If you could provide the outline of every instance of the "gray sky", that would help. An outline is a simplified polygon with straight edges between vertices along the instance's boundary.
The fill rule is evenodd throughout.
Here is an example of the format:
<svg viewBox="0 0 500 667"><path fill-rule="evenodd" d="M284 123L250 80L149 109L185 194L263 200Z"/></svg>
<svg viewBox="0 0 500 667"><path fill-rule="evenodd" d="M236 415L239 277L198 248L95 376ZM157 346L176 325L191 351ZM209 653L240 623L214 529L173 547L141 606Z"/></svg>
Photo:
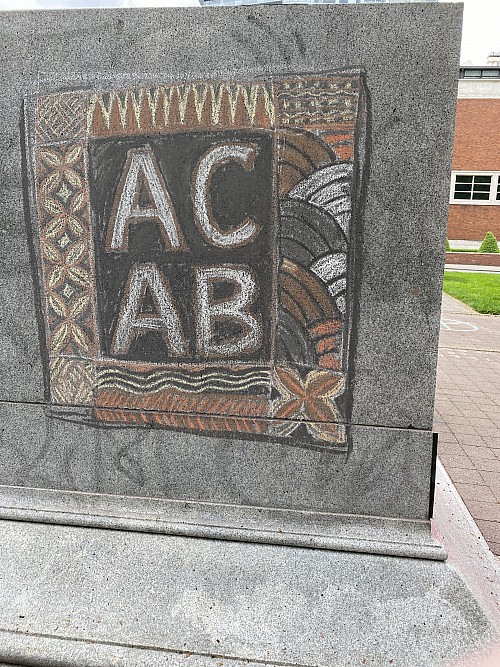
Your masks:
<svg viewBox="0 0 500 667"><path fill-rule="evenodd" d="M471 61L476 65L486 64L486 58L491 51L500 51L500 0L464 0L465 8L461 58L461 62ZM126 7L139 6L175 6L198 5L198 0L0 0L0 9L37 9L55 7L81 7L90 6L113 7L122 6ZM450 0L454 2L459 0Z"/></svg>
<svg viewBox="0 0 500 667"><path fill-rule="evenodd" d="M461 55L461 62L471 61L478 65L486 64L486 60L489 53L495 51L500 52L500 0L464 0L464 18Z"/></svg>

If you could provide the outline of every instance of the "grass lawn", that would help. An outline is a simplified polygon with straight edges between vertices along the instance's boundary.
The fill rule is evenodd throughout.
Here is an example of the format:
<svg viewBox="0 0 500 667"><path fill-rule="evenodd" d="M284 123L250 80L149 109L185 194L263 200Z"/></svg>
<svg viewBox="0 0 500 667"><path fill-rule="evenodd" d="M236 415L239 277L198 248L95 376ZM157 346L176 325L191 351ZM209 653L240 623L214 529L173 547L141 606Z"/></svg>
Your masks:
<svg viewBox="0 0 500 667"><path fill-rule="evenodd" d="M444 276L443 291L448 294L462 301L470 306L480 313L489 314L500 314L500 274L472 273L445 271Z"/></svg>

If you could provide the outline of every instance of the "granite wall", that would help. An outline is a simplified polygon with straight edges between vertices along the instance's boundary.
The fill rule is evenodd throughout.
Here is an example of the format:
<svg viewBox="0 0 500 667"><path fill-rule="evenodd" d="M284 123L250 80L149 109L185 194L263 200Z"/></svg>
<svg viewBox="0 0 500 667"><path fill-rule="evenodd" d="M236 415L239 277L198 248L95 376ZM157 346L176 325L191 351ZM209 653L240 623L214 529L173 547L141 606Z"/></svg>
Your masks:
<svg viewBox="0 0 500 667"><path fill-rule="evenodd" d="M9 486L90 493L126 496L222 504L256 507L427 520L433 460L432 422L461 14L459 5L416 4L401 6L272 6L202 9L92 10L2 14L0 26L4 85L0 88L2 221L1 353L2 357L0 477L4 507L10 506ZM43 491L36 496L43 510Z"/></svg>

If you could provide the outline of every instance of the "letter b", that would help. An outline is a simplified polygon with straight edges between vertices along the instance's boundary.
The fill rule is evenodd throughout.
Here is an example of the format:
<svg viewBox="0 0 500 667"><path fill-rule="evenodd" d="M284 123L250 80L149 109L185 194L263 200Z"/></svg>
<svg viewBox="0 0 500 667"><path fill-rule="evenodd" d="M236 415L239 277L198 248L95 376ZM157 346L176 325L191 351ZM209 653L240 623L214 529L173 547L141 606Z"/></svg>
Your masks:
<svg viewBox="0 0 500 667"><path fill-rule="evenodd" d="M212 267L195 267L198 351L201 356L230 357L248 353L260 346L262 339L262 327L260 317L250 313L248 309L255 301L257 294L257 288L253 273L249 267L229 265ZM239 336L229 341L215 342L215 324L217 320L230 320L236 322L242 330ZM231 298L221 300L215 300L213 294L213 287L216 282L234 283L235 289Z"/></svg>

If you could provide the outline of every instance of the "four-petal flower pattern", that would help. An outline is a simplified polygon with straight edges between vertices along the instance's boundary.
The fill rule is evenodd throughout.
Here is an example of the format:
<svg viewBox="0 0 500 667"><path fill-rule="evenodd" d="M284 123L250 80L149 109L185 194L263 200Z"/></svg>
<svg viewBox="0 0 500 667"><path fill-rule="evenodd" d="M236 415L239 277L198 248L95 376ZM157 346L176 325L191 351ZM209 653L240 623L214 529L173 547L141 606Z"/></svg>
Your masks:
<svg viewBox="0 0 500 667"><path fill-rule="evenodd" d="M90 258L90 238L88 204L86 194L86 179L83 144L79 142L37 150L38 202L42 258L47 304L47 322L49 330L49 354L65 353L86 356L95 350L95 321L92 288L92 272Z"/></svg>
<svg viewBox="0 0 500 667"><path fill-rule="evenodd" d="M325 370L311 370L303 381L300 377L298 372L289 368L277 367L274 371L274 382L281 395L273 405L273 418L287 420L281 425L277 425L276 429L279 435L288 435L301 424L301 419L312 434L321 439L337 443L345 442L345 425L338 424L339 413L334 401L343 391L345 383L345 377L341 374Z"/></svg>

